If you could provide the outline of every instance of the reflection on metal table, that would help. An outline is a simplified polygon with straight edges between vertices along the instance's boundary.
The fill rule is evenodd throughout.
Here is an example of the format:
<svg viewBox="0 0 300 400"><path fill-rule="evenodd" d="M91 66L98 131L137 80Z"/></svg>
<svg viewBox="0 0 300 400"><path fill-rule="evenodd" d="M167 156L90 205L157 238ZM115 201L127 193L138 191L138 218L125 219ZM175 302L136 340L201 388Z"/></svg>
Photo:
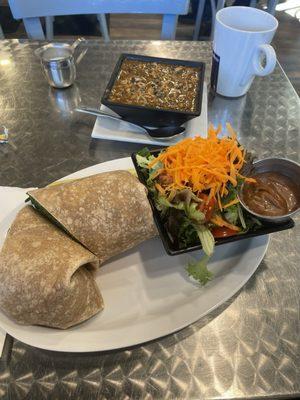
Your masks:
<svg viewBox="0 0 300 400"><path fill-rule="evenodd" d="M256 273L238 294L203 319L176 334L130 349L102 353L66 354L51 352L31 347L11 338L7 338L0 366L0 398L21 399L74 399L78 398L117 399L165 399L220 398L295 397L300 394L299 309L300 278L298 265L299 261L299 216L295 229L273 234L268 252ZM92 40L88 42L88 53L79 66L77 82L67 90L55 90L48 86L34 51L41 43L13 40L3 40L0 45L0 122L10 130L8 143L0 145L0 185L26 187L41 186L85 167L112 159L128 156L141 146L134 144L90 139L94 118L71 111L81 103L97 106L115 64L121 52L203 61L208 64L206 80L208 80L212 45L206 42L115 41L108 44ZM230 122L237 131L240 141L260 158L272 155L286 157L299 162L299 140L300 114L299 99L279 64L270 76L256 79L246 97L229 100L218 96L211 100L208 111L209 121L215 124Z"/></svg>

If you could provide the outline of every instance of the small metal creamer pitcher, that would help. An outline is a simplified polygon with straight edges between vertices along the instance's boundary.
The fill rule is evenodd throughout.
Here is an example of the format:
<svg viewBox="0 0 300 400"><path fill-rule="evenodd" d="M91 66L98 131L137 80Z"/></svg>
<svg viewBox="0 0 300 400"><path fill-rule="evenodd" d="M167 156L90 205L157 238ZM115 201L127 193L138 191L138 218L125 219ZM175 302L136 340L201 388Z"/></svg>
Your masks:
<svg viewBox="0 0 300 400"><path fill-rule="evenodd" d="M70 86L74 83L76 76L76 65L80 62L87 50L88 49L83 50L75 60L74 55L75 50L79 44L86 40L83 38L79 38L71 45L64 43L52 43L41 47L34 51L36 55L40 60L45 76L50 85L55 88L65 88Z"/></svg>

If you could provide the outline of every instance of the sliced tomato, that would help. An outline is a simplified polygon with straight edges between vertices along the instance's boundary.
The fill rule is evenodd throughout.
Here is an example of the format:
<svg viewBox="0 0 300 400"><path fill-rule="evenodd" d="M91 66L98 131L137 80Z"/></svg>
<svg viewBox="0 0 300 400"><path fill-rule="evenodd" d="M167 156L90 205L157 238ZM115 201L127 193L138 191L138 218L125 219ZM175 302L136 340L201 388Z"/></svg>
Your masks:
<svg viewBox="0 0 300 400"><path fill-rule="evenodd" d="M204 201L199 204L198 209L200 211L204 213L205 215L205 220L206 222L210 221L214 211L216 203L216 201L213 197L208 203L206 203L208 196L205 194L200 194L199 197Z"/></svg>
<svg viewBox="0 0 300 400"><path fill-rule="evenodd" d="M165 186L166 186L172 183L173 181L173 180L172 176L168 175L168 174L164 172L160 174L157 179L158 179L160 185Z"/></svg>
<svg viewBox="0 0 300 400"><path fill-rule="evenodd" d="M210 230L215 238L219 238L232 236L237 234L238 232L229 228L225 227L215 227Z"/></svg>

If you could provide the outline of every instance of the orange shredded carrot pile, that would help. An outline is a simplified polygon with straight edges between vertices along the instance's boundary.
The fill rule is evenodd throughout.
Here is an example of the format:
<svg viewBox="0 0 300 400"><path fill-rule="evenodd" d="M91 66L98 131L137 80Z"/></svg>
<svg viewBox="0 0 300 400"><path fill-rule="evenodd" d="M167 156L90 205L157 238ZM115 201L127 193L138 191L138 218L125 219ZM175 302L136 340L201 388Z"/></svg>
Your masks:
<svg viewBox="0 0 300 400"><path fill-rule="evenodd" d="M237 186L237 177L243 177L239 173L245 161L245 151L239 144L235 133L230 124L227 124L227 128L231 136L218 138L221 128L216 129L212 126L209 127L207 138L198 137L188 138L174 145L169 147L153 160L149 164L149 169L161 160L163 168L159 169L156 174L165 173L172 177L172 183L164 187L158 187L160 192L163 190L168 191L190 187L193 192L198 194L205 190L208 191L207 203L213 198L217 201L220 209L222 210L221 198L228 194L227 183Z"/></svg>

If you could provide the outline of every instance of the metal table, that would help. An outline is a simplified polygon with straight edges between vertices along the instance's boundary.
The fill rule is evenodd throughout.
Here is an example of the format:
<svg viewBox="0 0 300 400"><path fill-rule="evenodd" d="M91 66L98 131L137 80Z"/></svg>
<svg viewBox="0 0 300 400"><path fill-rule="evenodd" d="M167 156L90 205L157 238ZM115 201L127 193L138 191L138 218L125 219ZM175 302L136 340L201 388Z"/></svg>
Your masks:
<svg viewBox="0 0 300 400"><path fill-rule="evenodd" d="M300 289L299 260L299 217L295 229L274 234L267 254L257 271L240 292L211 314L178 333L135 348L103 353L65 354L46 351L34 348L12 339L7 340L0 366L0 398L9 399L164 399L294 397L300 394L299 361L299 297ZM120 52L129 52L175 58L202 60L208 63L207 79L209 75L211 48L210 43L142 41L118 41L105 44L99 41L88 41L89 51L79 66L76 85L63 91L56 91L48 87L33 51L38 44L11 40L0 43L0 121L10 129L10 143L0 146L0 185L27 187L44 185L69 173L106 160L127 156L140 146L110 141L91 140L90 136L94 121L93 117L72 113L72 108L80 102L96 107ZM273 74L265 78L257 78L246 97L233 100L215 97L209 105L209 120L215 124L229 121L238 131L241 142L250 149L255 150L258 157L283 155L299 162L299 122L300 114L299 99L281 68L277 66Z"/></svg>

